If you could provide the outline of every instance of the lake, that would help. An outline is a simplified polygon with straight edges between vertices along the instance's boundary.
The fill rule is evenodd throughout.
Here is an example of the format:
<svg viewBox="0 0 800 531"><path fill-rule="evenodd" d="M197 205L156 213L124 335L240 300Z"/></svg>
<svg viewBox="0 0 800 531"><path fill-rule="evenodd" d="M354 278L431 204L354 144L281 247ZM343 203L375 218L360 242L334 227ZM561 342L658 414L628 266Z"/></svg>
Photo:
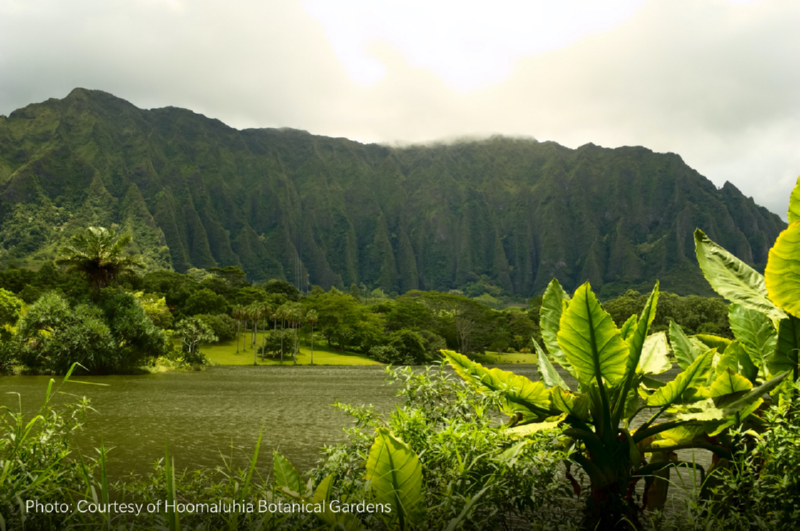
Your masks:
<svg viewBox="0 0 800 531"><path fill-rule="evenodd" d="M201 372L176 372L146 375L81 377L75 379L107 384L103 387L68 383L61 390L90 398L97 412L88 412L85 432L76 442L83 453L95 455L93 449L103 444L113 449L109 455L109 474L117 478L131 472L144 473L150 470L152 463L163 456L166 443L178 468L214 467L223 463L220 454L233 455L236 464L243 466L252 453L261 427L264 431L258 467L265 472L271 468L271 451L278 448L301 472L315 465L323 445L344 440L343 428L354 425L352 418L331 406L336 400L354 405L373 404L378 412L388 413L399 400L395 397L397 386L386 386L384 368L373 366L329 366L241 367L213 367ZM24 411L32 412L43 403L49 376L8 376L0 378L0 403L17 409L17 396L4 393L21 393ZM538 380L536 365L505 365L501 368ZM706 467L709 463L709 452L700 451L695 458ZM674 378L677 368L658 377L667 381ZM576 381L563 371L558 371L574 389ZM681 459L692 461L692 451L681 451ZM62 403L76 398L62 394L56 399Z"/></svg>

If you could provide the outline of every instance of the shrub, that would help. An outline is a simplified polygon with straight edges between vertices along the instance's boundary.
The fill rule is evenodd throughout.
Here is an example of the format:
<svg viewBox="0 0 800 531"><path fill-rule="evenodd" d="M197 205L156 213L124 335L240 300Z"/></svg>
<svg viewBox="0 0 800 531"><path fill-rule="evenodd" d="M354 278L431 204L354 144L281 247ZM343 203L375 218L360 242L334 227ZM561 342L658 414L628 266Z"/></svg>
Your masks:
<svg viewBox="0 0 800 531"><path fill-rule="evenodd" d="M201 315L194 316L203 321L212 331L219 341L235 339L237 334L237 322L231 317L225 314L214 315L200 314Z"/></svg>
<svg viewBox="0 0 800 531"><path fill-rule="evenodd" d="M71 307L65 299L55 292L48 292L33 304L19 321L17 334L14 339L14 349L19 360L30 368L64 374L75 361L88 371L103 374L123 371L146 364L168 351L166 335L152 323L134 296L111 289L102 290L97 304L81 304Z"/></svg>
<svg viewBox="0 0 800 531"><path fill-rule="evenodd" d="M364 457L369 451L376 428L388 425L393 434L407 443L418 456L422 465L423 490L427 507L426 529L444 529L465 510L468 514L465 529L517 528L521 521L535 522L545 528L556 523L562 530L569 527L565 517L573 508L561 500L567 488L560 466L567 460L559 442L560 430L546 430L518 440L506 430L498 428L493 420L497 414L496 395L478 393L454 378L443 367L428 367L422 372L407 368L386 370L391 380L401 385L399 393L404 402L387 418L381 418L369 407L337 406L357 419L356 427L349 430L346 442L325 448L325 457L310 474L315 483L330 474L336 474L334 497L361 499L365 486L362 474ZM368 529L379 527L378 522L367 517L365 524Z"/></svg>

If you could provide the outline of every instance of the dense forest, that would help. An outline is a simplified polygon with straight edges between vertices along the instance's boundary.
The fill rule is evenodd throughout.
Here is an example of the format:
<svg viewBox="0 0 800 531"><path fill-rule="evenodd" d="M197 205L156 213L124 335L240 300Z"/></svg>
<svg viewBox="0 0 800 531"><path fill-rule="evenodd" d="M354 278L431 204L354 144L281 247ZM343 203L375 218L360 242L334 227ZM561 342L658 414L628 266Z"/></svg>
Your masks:
<svg viewBox="0 0 800 531"><path fill-rule="evenodd" d="M264 356L296 361L298 333L315 333L337 352L357 352L381 363L422 364L441 359L440 350L450 348L471 356L486 353L531 353L542 340L540 325L543 296L532 298L527 304L496 309L464 294L414 290L391 298L378 290L366 293L353 283L345 293L333 286L328 291L314 284L306 295L284 279L251 284L239 267L192 269L185 274L167 270L136 272L147 268L139 256L125 254L131 238L94 226L70 238L70 244L59 249L59 259L36 270L13 267L0 271L0 369L10 370L17 364L36 371L64 373L77 361L86 370L98 373L126 372L154 362L159 358L178 360L184 365L205 364L202 345L236 339L236 350L251 347ZM653 322L653 331L668 331L672 320L690 334L711 333L733 338L728 322L728 306L722 299L664 293L659 302L659 318ZM643 308L648 297L632 290L606 302L605 306L618 325Z"/></svg>
<svg viewBox="0 0 800 531"><path fill-rule="evenodd" d="M523 300L541 293L554 276L570 291L588 279L604 298L621 294L630 288L648 291L657 277L665 289L681 294L711 294L693 258L692 231L697 227L758 270L766 263L767 252L785 223L728 184L719 189L673 154L658 154L641 147L606 149L590 144L572 150L551 142L507 138L399 148L360 143L285 129L237 130L188 110L173 108L144 110L104 92L76 89L63 99L34 104L0 117L0 263L37 267L54 259L58 247L87 226L105 226L133 234L133 250L144 258L149 271L240 267L251 282L283 279L308 294L311 285L345 290L354 283L362 290L390 293L457 289L472 297L501 294Z"/></svg>

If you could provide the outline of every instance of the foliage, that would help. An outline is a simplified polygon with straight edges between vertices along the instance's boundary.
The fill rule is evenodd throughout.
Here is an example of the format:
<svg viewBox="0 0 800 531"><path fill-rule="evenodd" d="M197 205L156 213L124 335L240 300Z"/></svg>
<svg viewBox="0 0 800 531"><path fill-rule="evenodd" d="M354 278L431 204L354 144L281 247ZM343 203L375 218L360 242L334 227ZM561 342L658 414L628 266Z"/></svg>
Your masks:
<svg viewBox="0 0 800 531"><path fill-rule="evenodd" d="M107 229L103 227L90 227L72 237L69 244L60 249L60 258L55 261L57 265L66 267L67 272L76 272L88 280L95 292L115 282L119 277L130 273L137 268L144 268L144 264L140 259L130 256L123 256L124 249L131 243L132 238L130 234L124 234L118 237L113 229Z"/></svg>
<svg viewBox="0 0 800 531"><path fill-rule="evenodd" d="M200 350L200 344L214 342L218 340L209 326L201 319L197 317L189 317L178 322L175 328L174 337L180 342L182 355L182 361L186 364L193 365L206 363L205 357Z"/></svg>
<svg viewBox="0 0 800 531"><path fill-rule="evenodd" d="M0 288L0 340L7 341L10 335L10 327L14 326L21 315L21 311L24 303L10 292L4 289Z"/></svg>
<svg viewBox="0 0 800 531"><path fill-rule="evenodd" d="M82 484L81 468L72 451L73 436L83 427L84 414L89 408L89 403L84 399L59 408L54 406L53 399L63 385L69 381L69 373L57 387L53 389L54 381L50 380L43 405L32 415L23 414L21 399L17 410L7 407L0 407L0 496L0 529L43 529L60 527L69 514L59 513L49 514L23 511L20 500L34 499L43 504L69 502L73 492L79 491Z"/></svg>
<svg viewBox="0 0 800 531"><path fill-rule="evenodd" d="M148 318L152 321L154 325L164 330L171 329L173 322L173 316L168 307L165 298L151 293L146 293L141 291L133 293L144 310Z"/></svg>
<svg viewBox="0 0 800 531"><path fill-rule="evenodd" d="M659 297L657 313L652 326L652 331L668 330L671 321L677 323L682 329L690 334L701 333L709 333L728 338L733 338L728 321L728 305L720 298L701 297L696 295L682 296L662 292ZM622 295L603 303L603 307L612 317L617 325L621 326L630 316L641 312L649 296L633 290L629 290Z"/></svg>
<svg viewBox="0 0 800 531"><path fill-rule="evenodd" d="M558 430L542 431L525 440L498 426L494 420L497 405L495 396L479 394L450 375L443 367L428 367L422 372L408 368L387 370L392 380L402 385L398 393L404 401L387 419L379 417L368 407L338 406L356 419L356 426L347 430L347 442L324 448L326 456L310 474L316 483L332 475L336 478L332 491L335 496L357 498L366 486L362 473L366 457L374 443L374 435L385 426L418 456L422 469L423 493L427 510L424 528L441 529L463 525L465 529L505 528L523 519L545 528L563 520L570 510L561 500L566 486L558 467L567 457L560 449ZM374 519L367 518L364 523L369 528L374 528Z"/></svg>
<svg viewBox="0 0 800 531"><path fill-rule="evenodd" d="M167 352L166 336L149 319L135 297L120 292L104 291L96 304L82 304L71 306L65 299L54 292L47 293L33 304L19 321L17 333L13 341L16 357L28 367L64 375L75 362L90 372L105 374L128 370L142 365Z"/></svg>
<svg viewBox="0 0 800 531"><path fill-rule="evenodd" d="M237 336L237 324L235 320L226 314L208 315L200 314L195 316L197 318L203 321L217 338L218 341L223 341L233 339Z"/></svg>
<svg viewBox="0 0 800 531"><path fill-rule="evenodd" d="M586 284L581 286L569 300L554 280L545 295L541 313L542 334L556 332L558 354L548 345L553 360L574 375L580 387L573 392L552 368L546 353L539 348L541 381L532 382L523 377L497 369L488 370L460 354L446 352L447 359L459 374L479 390L500 394L504 411L522 434L548 426L563 424L569 428L563 432L573 440L572 461L580 466L590 479L592 489L585 508L585 526L612 529L625 520L635 525L640 511L633 497L635 483L646 478L645 489L665 488L665 478L651 479L654 472L665 472L679 462L661 458L680 448L704 448L724 458L731 456L724 442L724 429L746 420L763 401L761 397L775 388L786 374L779 375L757 387L745 379L714 362L715 348L699 354L670 383L653 385L652 375L668 367L667 359L666 342L654 343L647 340L648 332L655 318L659 292L657 284L640 315L631 317L620 331ZM635 432L629 429L634 418L645 408L655 412ZM667 422L655 423L664 413L670 418ZM558 313L558 328L553 328ZM640 408L639 395L645 400Z"/></svg>
<svg viewBox="0 0 800 531"><path fill-rule="evenodd" d="M227 313L228 308L226 299L207 288L203 288L196 291L189 296L182 308L182 313L187 316L195 316L201 314L205 314L214 315Z"/></svg>

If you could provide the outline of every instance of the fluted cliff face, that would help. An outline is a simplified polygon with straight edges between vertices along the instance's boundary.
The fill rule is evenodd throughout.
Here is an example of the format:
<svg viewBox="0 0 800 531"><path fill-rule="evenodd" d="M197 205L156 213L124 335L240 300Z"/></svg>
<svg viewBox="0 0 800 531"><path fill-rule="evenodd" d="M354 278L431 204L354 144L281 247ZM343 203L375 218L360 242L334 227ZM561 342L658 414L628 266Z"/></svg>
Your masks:
<svg viewBox="0 0 800 531"><path fill-rule="evenodd" d="M400 292L412 289L452 289L486 276L512 294L528 296L541 291L553 276L571 288L586 280L608 295L660 279L664 288L681 293L708 291L694 260L692 233L696 226L749 263L763 267L769 247L786 224L728 184L719 189L673 154L658 154L641 147L606 149L589 144L573 150L551 143L501 137L446 145L391 148L283 129L235 130L215 120L178 108L143 110L104 92L76 89L67 98L31 105L0 118L0 262L34 263L53 258L56 247L75 231L93 223L133 231L136 245L152 268L171 267L177 270L240 265L253 281L280 277L301 285L348 286L353 283Z"/></svg>

